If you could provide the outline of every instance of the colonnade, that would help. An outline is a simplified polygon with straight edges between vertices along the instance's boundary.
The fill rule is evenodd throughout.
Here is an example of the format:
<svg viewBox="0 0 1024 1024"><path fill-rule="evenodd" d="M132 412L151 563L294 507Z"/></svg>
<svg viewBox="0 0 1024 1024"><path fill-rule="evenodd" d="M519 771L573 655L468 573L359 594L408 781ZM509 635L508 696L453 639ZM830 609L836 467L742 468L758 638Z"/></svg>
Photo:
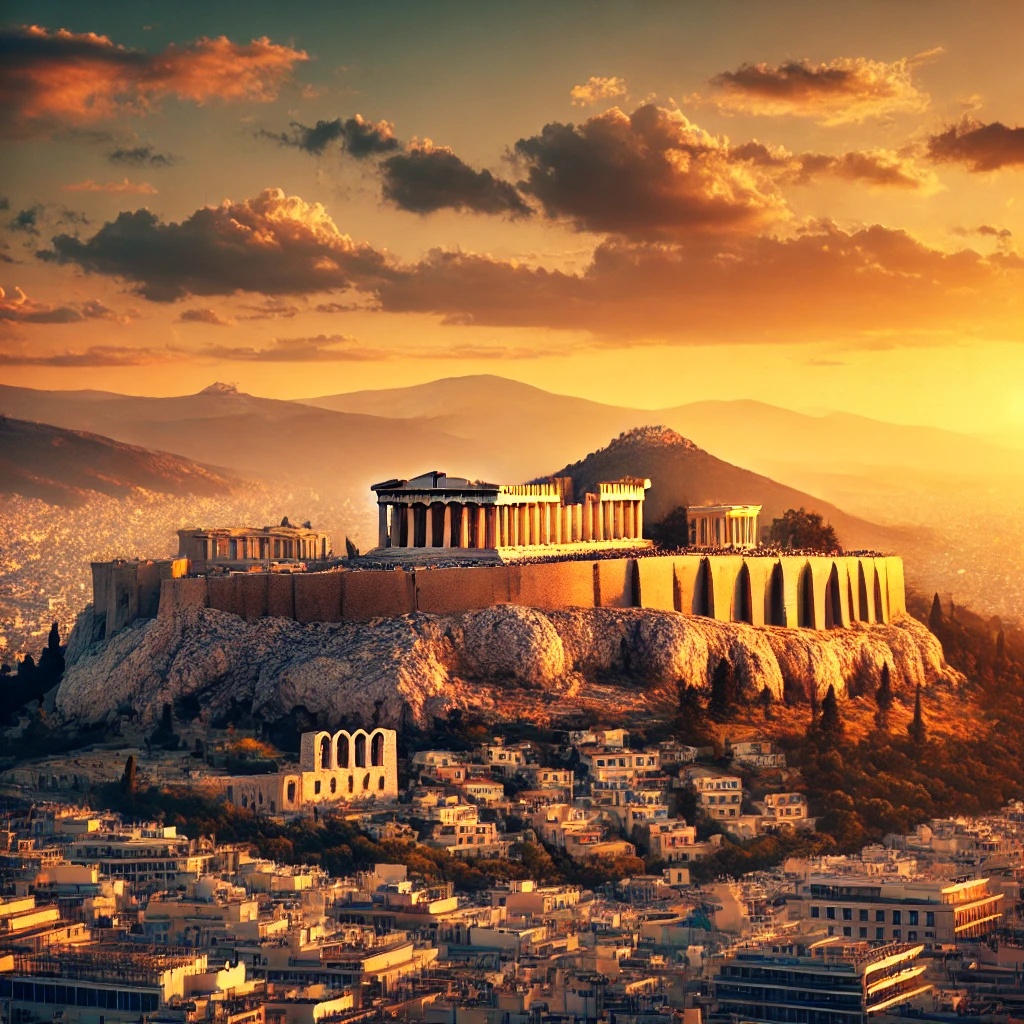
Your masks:
<svg viewBox="0 0 1024 1024"><path fill-rule="evenodd" d="M563 504L559 499L495 504L451 501L417 502L408 503L384 502L379 503L379 546L395 548L493 548L559 545L643 538L643 499L588 494L584 503Z"/></svg>

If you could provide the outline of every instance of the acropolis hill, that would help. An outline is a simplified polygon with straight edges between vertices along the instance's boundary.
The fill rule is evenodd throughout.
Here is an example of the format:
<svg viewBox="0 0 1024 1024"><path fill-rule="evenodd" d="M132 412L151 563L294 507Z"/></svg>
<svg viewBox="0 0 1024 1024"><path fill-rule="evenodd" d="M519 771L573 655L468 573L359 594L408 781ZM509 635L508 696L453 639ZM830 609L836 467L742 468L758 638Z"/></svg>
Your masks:
<svg viewBox="0 0 1024 1024"><path fill-rule="evenodd" d="M94 604L77 622L55 707L69 722L108 722L129 710L138 721L153 721L167 703L192 706L203 721L295 722L320 729L424 722L452 707L474 708L487 717L564 714L611 701L625 716L672 708L681 682L704 689L722 658L730 663L742 696L751 700L765 691L794 703L822 697L831 685L840 697L875 688L886 664L897 694L957 684L958 674L945 663L939 642L906 613L902 561L896 556L784 553L761 546L758 504L699 506L689 510L691 548L679 554L658 554L641 535L649 480L637 477L600 481L577 492L568 478L514 486L480 482L433 472L373 485L379 511L378 546L365 556L338 560L313 524L182 530L180 558L163 562L94 564Z"/></svg>

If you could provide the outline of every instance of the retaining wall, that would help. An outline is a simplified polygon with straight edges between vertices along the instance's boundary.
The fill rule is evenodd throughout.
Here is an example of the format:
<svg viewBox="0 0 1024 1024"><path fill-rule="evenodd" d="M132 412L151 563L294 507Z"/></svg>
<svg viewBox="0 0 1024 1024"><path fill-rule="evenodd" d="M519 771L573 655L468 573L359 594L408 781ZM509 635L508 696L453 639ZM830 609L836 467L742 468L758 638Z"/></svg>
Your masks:
<svg viewBox="0 0 1024 1024"><path fill-rule="evenodd" d="M550 610L571 607L638 607L709 615L718 620L818 629L848 627L853 621L886 622L906 609L903 563L899 557L810 556L753 557L692 555L413 570L336 570L298 574L241 573L203 578L181 578L182 560L146 563L93 563L95 639L106 636L139 617L166 616L193 607L212 607L252 621L266 616L293 618L301 622L356 620L399 616L417 611L446 614L510 603Z"/></svg>

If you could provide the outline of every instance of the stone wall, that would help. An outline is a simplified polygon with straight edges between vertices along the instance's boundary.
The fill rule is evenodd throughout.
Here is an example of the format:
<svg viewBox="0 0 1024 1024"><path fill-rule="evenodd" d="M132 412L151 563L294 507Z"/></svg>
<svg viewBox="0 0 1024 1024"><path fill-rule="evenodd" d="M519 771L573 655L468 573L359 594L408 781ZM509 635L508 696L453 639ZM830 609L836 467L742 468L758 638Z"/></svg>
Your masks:
<svg viewBox="0 0 1024 1024"><path fill-rule="evenodd" d="M251 620L270 615L310 623L395 617L416 612L450 614L509 603L548 610L576 607L638 607L709 616L719 621L820 629L847 627L854 621L887 622L906 610L902 559L897 557L811 556L754 557L693 555L472 567L345 571L293 574L248 573L206 578L162 578L158 613L163 617L189 607L212 607ZM106 635L144 613L137 588L132 598L132 575L123 564L110 573L98 572L94 564L94 607L106 609Z"/></svg>

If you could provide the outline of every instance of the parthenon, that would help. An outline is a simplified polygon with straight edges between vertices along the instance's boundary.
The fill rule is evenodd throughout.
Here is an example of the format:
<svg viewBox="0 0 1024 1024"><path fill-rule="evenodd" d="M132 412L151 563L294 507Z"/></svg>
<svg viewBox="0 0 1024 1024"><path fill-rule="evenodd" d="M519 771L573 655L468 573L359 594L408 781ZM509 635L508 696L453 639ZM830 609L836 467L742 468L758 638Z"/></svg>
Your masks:
<svg viewBox="0 0 1024 1024"><path fill-rule="evenodd" d="M300 527L291 526L286 517L279 526L187 529L179 530L179 557L187 557L196 571L203 571L213 565L244 569L261 563L310 561L327 559L333 554L330 534L313 530L309 522Z"/></svg>
<svg viewBox="0 0 1024 1024"><path fill-rule="evenodd" d="M565 548L569 546L637 548L651 544L643 539L643 502L651 480L632 478L598 483L595 491L574 502L572 479L560 476L543 483L501 485L452 477L434 470L408 480L394 479L372 485L378 501L379 549L446 549Z"/></svg>

